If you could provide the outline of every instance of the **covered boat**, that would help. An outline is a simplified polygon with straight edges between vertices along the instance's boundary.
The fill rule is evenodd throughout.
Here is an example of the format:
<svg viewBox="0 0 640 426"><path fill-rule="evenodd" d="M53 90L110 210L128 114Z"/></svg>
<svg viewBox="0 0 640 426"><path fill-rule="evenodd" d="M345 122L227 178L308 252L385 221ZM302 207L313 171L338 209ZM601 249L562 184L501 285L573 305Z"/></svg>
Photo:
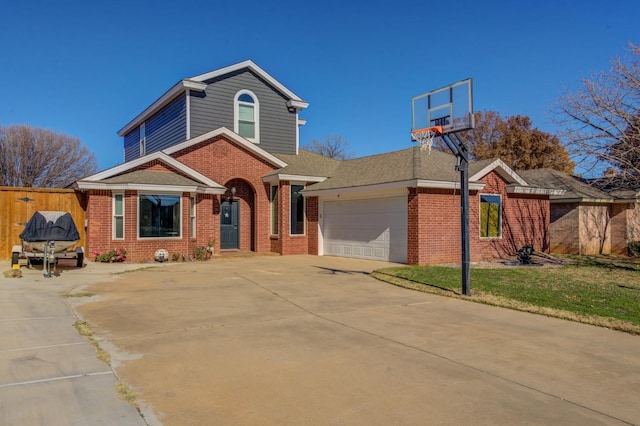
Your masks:
<svg viewBox="0 0 640 426"><path fill-rule="evenodd" d="M39 211L34 214L26 225L24 231L20 234L20 238L23 242L23 250L28 251L37 251L44 252L46 245L49 252L58 253L66 250L75 244L80 240L80 236L71 215L69 213L61 211Z"/></svg>

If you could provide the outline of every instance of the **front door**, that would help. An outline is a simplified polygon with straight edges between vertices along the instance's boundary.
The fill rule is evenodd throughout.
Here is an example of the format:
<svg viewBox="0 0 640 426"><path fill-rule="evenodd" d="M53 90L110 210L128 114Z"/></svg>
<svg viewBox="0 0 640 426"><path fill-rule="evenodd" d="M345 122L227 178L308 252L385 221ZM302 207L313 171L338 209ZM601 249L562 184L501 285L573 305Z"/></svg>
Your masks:
<svg viewBox="0 0 640 426"><path fill-rule="evenodd" d="M239 205L238 200L227 201L222 201L221 208L221 216L220 220L221 228L221 240L220 242L222 250L226 250L239 249Z"/></svg>

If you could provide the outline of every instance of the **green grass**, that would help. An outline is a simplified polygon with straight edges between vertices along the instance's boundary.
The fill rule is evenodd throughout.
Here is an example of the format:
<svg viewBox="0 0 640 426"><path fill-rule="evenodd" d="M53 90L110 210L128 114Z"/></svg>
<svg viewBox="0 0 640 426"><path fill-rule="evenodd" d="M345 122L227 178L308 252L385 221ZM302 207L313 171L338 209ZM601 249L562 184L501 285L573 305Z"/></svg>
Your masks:
<svg viewBox="0 0 640 426"><path fill-rule="evenodd" d="M554 316L613 328L633 333L640 334L640 263L598 258L573 258L570 264L558 267L504 267L471 269L471 287L472 295L469 300ZM374 276L388 282L417 290L464 298L460 294L461 273L459 268L435 267L410 267L392 268L376 271Z"/></svg>

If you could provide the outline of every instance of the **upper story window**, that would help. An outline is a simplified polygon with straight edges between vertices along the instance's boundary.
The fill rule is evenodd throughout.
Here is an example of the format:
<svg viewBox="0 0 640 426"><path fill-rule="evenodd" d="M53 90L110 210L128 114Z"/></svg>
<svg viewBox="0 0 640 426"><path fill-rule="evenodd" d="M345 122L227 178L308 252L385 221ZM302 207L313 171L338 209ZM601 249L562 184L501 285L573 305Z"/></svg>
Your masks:
<svg viewBox="0 0 640 426"><path fill-rule="evenodd" d="M140 156L144 156L146 153L146 134L145 123L142 123L140 127Z"/></svg>
<svg viewBox="0 0 640 426"><path fill-rule="evenodd" d="M241 90L236 94L234 104L234 131L238 134L255 143L259 143L259 103L255 94L247 90Z"/></svg>

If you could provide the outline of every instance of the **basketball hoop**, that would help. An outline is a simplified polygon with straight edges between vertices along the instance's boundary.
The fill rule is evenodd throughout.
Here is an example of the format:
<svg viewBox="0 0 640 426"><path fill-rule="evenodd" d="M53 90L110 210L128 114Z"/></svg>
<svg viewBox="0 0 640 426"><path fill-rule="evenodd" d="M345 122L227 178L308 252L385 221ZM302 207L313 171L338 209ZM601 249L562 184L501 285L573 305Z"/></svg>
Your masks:
<svg viewBox="0 0 640 426"><path fill-rule="evenodd" d="M411 136L412 140L419 142L421 151L428 150L429 155L430 154L434 139L438 135L442 134L442 126L434 126L427 128L419 129L411 131Z"/></svg>

